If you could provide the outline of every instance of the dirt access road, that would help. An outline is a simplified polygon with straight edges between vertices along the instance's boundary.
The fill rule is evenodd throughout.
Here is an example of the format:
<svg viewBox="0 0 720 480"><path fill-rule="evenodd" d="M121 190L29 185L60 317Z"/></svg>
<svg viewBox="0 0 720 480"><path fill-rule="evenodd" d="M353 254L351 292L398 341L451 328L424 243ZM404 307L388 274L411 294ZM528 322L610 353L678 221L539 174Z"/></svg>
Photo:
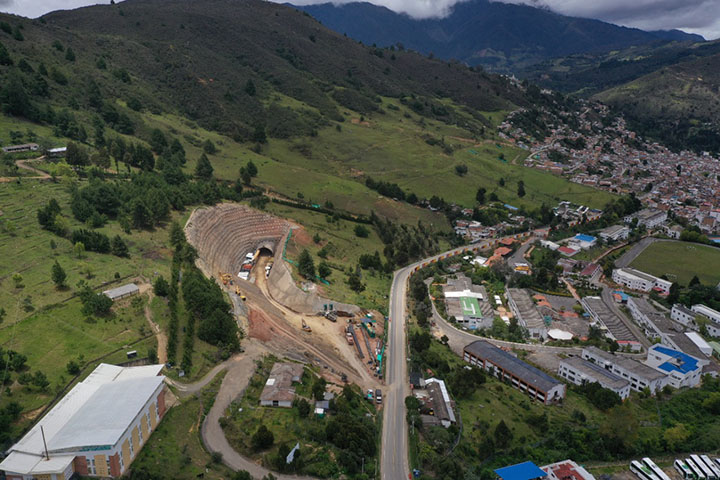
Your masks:
<svg viewBox="0 0 720 480"><path fill-rule="evenodd" d="M30 163L46 159L45 156L42 156L34 159L30 159L16 160L16 164L18 168L24 169L32 172L36 174L35 176L17 177L0 177L0 183L8 183L19 179L38 180L50 180L52 177L47 173L29 165Z"/></svg>
<svg viewBox="0 0 720 480"><path fill-rule="evenodd" d="M288 333L301 343L325 344L330 348L335 357L342 359L350 365L351 371L347 373L349 380L359 385L364 389L371 388L375 389L382 383L370 373L367 367L359 357L354 346L347 344L345 337L344 328L346 324L342 318L338 319L337 323L333 323L321 316L313 316L303 315L290 309L274 300L269 290L265 273L265 266L269 263L270 257L261 256L258 261L253 271L255 276L255 283L267 301L280 311L283 317L292 328ZM309 333L301 330L303 318L313 331ZM329 351L324 349L325 354Z"/></svg>

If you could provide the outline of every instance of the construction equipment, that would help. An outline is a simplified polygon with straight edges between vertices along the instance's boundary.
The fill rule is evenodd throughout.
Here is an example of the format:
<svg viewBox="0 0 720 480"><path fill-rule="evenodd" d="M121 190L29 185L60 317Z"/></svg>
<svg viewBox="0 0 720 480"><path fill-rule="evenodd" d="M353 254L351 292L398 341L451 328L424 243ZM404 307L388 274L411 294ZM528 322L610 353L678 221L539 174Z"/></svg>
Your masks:
<svg viewBox="0 0 720 480"><path fill-rule="evenodd" d="M304 318L302 320L302 330L309 333L310 332L312 331L310 327L307 324Z"/></svg>
<svg viewBox="0 0 720 480"><path fill-rule="evenodd" d="M353 337L351 333L349 332L346 333L346 338L347 342L349 345L353 345L354 344L353 339Z"/></svg>
<svg viewBox="0 0 720 480"><path fill-rule="evenodd" d="M231 275L227 273L222 273L221 276L222 281L224 285L228 285L228 284L231 279Z"/></svg>
<svg viewBox="0 0 720 480"><path fill-rule="evenodd" d="M246 301L246 296L242 294L241 290L238 284L235 287L235 293L240 297L242 301Z"/></svg>

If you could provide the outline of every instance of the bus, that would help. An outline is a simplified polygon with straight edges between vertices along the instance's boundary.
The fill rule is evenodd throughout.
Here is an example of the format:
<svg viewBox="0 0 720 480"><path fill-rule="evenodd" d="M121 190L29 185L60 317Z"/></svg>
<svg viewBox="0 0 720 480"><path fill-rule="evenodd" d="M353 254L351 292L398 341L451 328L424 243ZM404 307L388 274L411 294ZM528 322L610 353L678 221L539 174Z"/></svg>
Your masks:
<svg viewBox="0 0 720 480"><path fill-rule="evenodd" d="M661 480L671 480L669 476L652 461L649 457L642 458L642 463L647 467Z"/></svg>
<svg viewBox="0 0 720 480"><path fill-rule="evenodd" d="M696 480L696 477L692 469L685 463L679 459L675 459L674 466L676 470L684 480Z"/></svg>
<svg viewBox="0 0 720 480"><path fill-rule="evenodd" d="M716 476L716 477L720 478L720 467L707 455L700 455L701 460L711 469Z"/></svg>
<svg viewBox="0 0 720 480"><path fill-rule="evenodd" d="M685 458L685 462L689 468L693 471L697 480L705 480L706 478L705 474L704 474L702 469L696 465L694 463L690 458Z"/></svg>
<svg viewBox="0 0 720 480"><path fill-rule="evenodd" d="M690 457L692 461L696 464L698 468L702 470L705 476L709 480L717 480L717 476L714 473L703 461L698 455L691 455Z"/></svg>
<svg viewBox="0 0 720 480"><path fill-rule="evenodd" d="M642 480L660 480L648 467L637 461L633 460L630 464L630 471L636 475Z"/></svg>
<svg viewBox="0 0 720 480"><path fill-rule="evenodd" d="M716 478L720 478L720 468L718 468L708 455L700 455L700 458L705 464L714 474Z"/></svg>

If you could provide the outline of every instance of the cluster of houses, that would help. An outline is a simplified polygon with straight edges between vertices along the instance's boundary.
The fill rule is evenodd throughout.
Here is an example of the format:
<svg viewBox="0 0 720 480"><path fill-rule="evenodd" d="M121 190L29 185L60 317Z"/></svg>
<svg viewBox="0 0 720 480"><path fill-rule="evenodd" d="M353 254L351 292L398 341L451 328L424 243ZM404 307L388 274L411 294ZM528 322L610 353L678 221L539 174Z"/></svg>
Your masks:
<svg viewBox="0 0 720 480"><path fill-rule="evenodd" d="M296 397L295 385L301 382L304 370L303 364L284 362L277 362L273 366L266 382L260 396L260 405L266 407L291 408ZM330 402L334 397L333 392L325 392L323 400L315 400L314 411L315 415L319 417L323 417L328 413Z"/></svg>
<svg viewBox="0 0 720 480"><path fill-rule="evenodd" d="M588 104L585 113L574 117L577 121L577 127L573 128L559 116L548 138L534 139L521 129L513 126L512 115L499 127L503 137L519 145L526 146L537 153L527 158L525 165L566 177L573 182L619 193L634 193L643 203L666 213L671 210L676 216L684 218L692 225L696 225L706 234L720 233L720 199L717 194L717 180L720 173L720 162L708 152L696 153L687 151L673 152L657 143L645 142L628 129L624 120L618 117L605 124L597 120L598 116L607 118L611 113L598 104ZM584 139L583 148L569 148L568 143L577 144L576 139Z"/></svg>

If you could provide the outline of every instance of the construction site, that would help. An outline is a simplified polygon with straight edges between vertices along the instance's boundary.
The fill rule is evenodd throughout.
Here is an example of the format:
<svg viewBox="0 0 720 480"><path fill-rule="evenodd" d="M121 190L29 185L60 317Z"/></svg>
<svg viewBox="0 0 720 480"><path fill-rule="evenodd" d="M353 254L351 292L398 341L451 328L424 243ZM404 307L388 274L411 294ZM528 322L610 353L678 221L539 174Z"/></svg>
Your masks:
<svg viewBox="0 0 720 480"><path fill-rule="evenodd" d="M221 204L213 207L197 209L189 218L185 228L188 241L198 252L197 264L206 276L215 278L231 299L239 326L250 337L261 341L269 353L316 366L329 381L338 384L346 382L355 383L364 388L374 388L381 386L384 330L384 318L377 312L368 312L355 306L323 298L315 290L305 291L299 287L284 250L291 231L302 230L300 226L243 205L235 204Z"/></svg>

